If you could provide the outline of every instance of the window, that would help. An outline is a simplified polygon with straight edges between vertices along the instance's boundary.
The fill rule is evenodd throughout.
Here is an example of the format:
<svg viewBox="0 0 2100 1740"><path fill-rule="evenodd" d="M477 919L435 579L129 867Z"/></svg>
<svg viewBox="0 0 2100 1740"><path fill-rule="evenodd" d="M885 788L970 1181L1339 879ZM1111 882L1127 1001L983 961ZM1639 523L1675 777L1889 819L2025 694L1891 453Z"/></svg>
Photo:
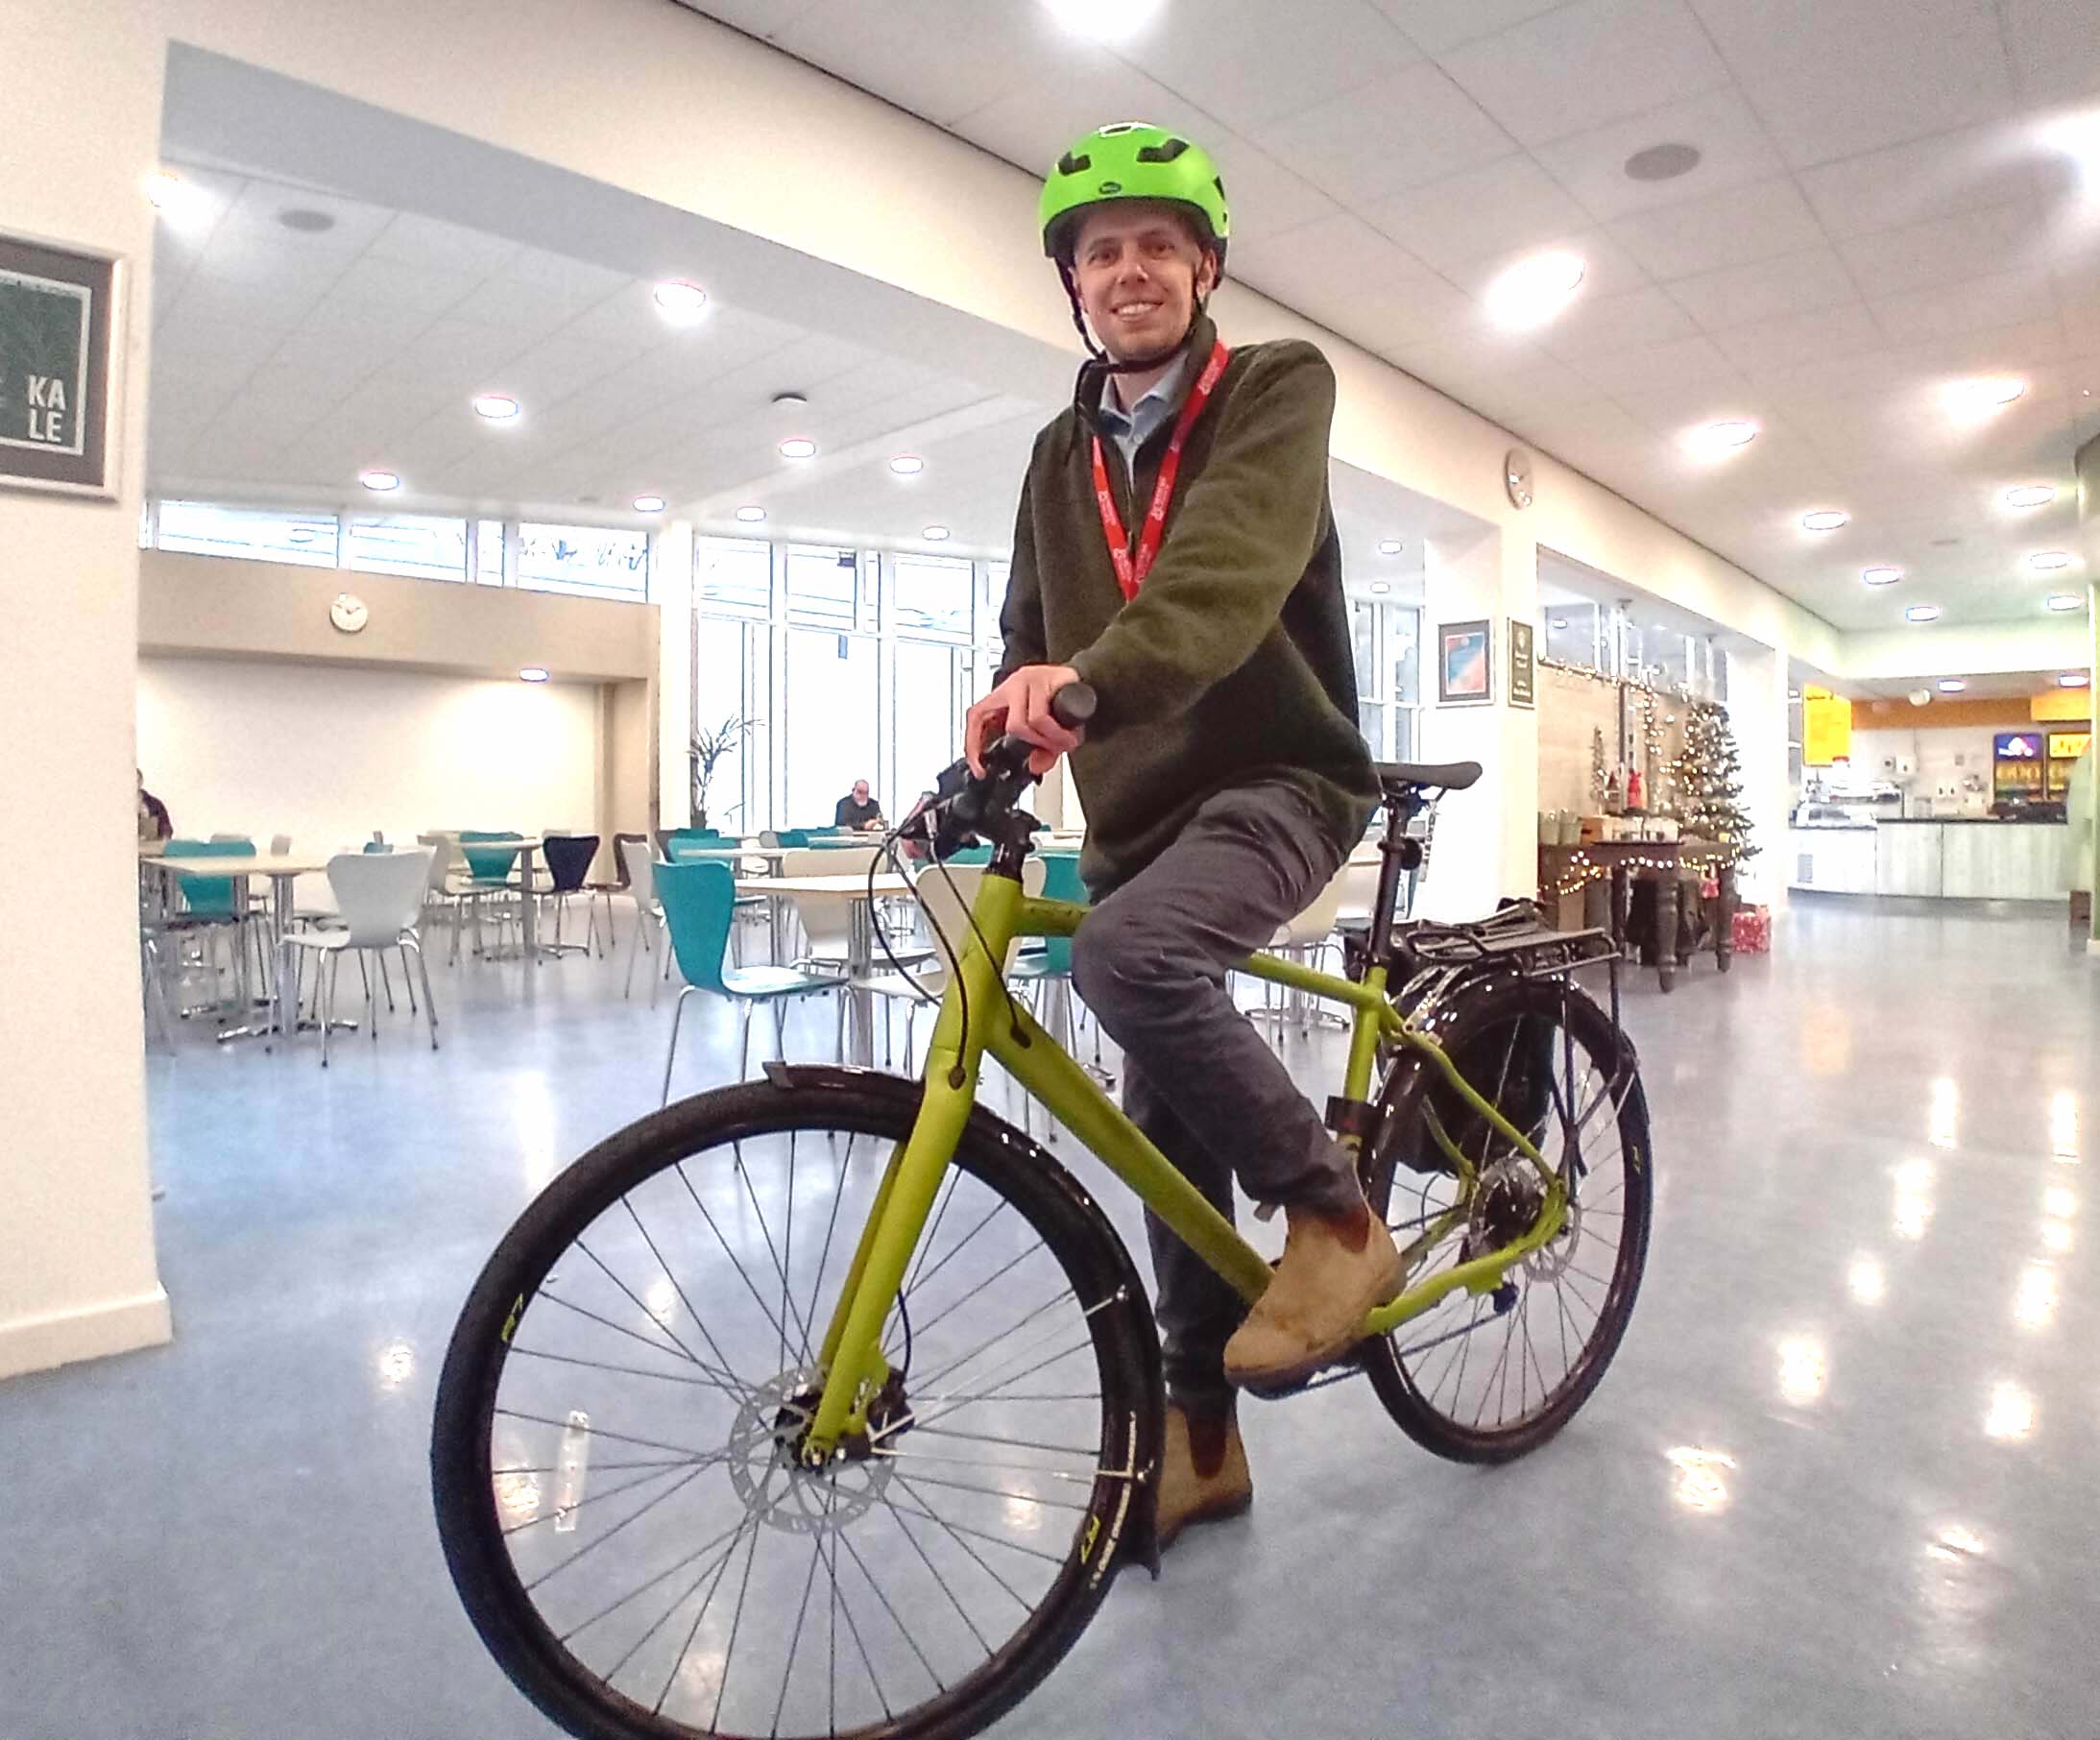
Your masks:
<svg viewBox="0 0 2100 1740"><path fill-rule="evenodd" d="M727 611L768 614L771 603L771 546L761 542L700 538L694 541L695 605L704 612Z"/></svg>
<svg viewBox="0 0 2100 1740"><path fill-rule="evenodd" d="M972 628L972 566L969 562L910 556L884 556L883 565L889 627L900 633L968 639Z"/></svg>
<svg viewBox="0 0 2100 1740"><path fill-rule="evenodd" d="M894 819L901 816L920 792L932 786L937 776L960 754L963 717L970 700L973 658L966 648L905 640L897 645L893 739L896 753L886 810Z"/></svg>
<svg viewBox="0 0 2100 1740"><path fill-rule="evenodd" d="M344 567L356 570L458 581L466 579L466 524L465 520L405 516L367 516L353 517L345 526Z"/></svg>
<svg viewBox="0 0 2100 1740"><path fill-rule="evenodd" d="M278 562L294 566L336 567L337 521L335 516L272 508L239 508L194 501L162 500L158 505L157 545L163 550Z"/></svg>
<svg viewBox="0 0 2100 1740"><path fill-rule="evenodd" d="M533 590L575 592L642 600L646 595L648 541L647 532L566 525L522 523L519 528L519 537L517 585Z"/></svg>
<svg viewBox="0 0 2100 1740"><path fill-rule="evenodd" d="M474 578L480 585L500 586L506 584L505 558L505 522L499 520L481 520L475 522L474 539Z"/></svg>
<svg viewBox="0 0 2100 1740"><path fill-rule="evenodd" d="M854 551L801 547L789 547L785 561L786 603L790 619L848 629L862 628L872 631L877 625L872 585L863 596L861 561Z"/></svg>
<svg viewBox="0 0 2100 1740"><path fill-rule="evenodd" d="M830 826L838 801L857 779L878 780L877 746L880 737L878 644L873 638L799 628L785 630L785 693L772 717L785 734L784 785L779 812L788 827ZM876 792L888 810L889 794Z"/></svg>
<svg viewBox="0 0 2100 1740"><path fill-rule="evenodd" d="M1010 579L1010 565L1002 563L982 564L978 570L980 576L975 638L978 645L1003 650L1003 638L1000 620Z"/></svg>
<svg viewBox="0 0 2100 1740"><path fill-rule="evenodd" d="M716 763L708 791L708 820L712 826L745 833L771 826L768 729L771 630L765 623L719 617L695 617L693 731L716 733L732 718L747 721L736 747Z"/></svg>
<svg viewBox="0 0 2100 1740"><path fill-rule="evenodd" d="M1537 645L1540 656L1579 667L1604 671L1609 666L1608 636L1600 636L1600 606L1585 602L1566 602L1540 605Z"/></svg>

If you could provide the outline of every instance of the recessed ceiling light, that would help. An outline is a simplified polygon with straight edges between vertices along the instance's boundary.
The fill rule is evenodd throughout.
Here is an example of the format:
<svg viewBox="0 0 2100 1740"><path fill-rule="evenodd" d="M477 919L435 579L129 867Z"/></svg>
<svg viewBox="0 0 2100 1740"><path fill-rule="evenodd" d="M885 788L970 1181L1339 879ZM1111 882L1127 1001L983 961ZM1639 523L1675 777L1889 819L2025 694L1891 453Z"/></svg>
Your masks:
<svg viewBox="0 0 2100 1740"><path fill-rule="evenodd" d="M1143 29L1160 10L1164 0L1045 0L1048 10L1072 33L1104 44L1127 39ZM1119 123L1101 130L1108 133L1144 123Z"/></svg>
<svg viewBox="0 0 2100 1740"><path fill-rule="evenodd" d="M1751 420L1730 419L1710 423L1695 431L1691 439L1695 447L1712 453L1725 453L1740 449L1753 441L1759 432L1758 424Z"/></svg>
<svg viewBox="0 0 2100 1740"><path fill-rule="evenodd" d="M1567 619L1563 617L1555 617L1550 620L1550 627L1557 631L1567 629Z"/></svg>
<svg viewBox="0 0 2100 1740"><path fill-rule="evenodd" d="M2026 392L2026 382L2019 377L1976 377L1949 383L1943 389L1943 399L1949 410L1959 415L1971 416L1985 415L2016 400Z"/></svg>
<svg viewBox="0 0 2100 1740"><path fill-rule="evenodd" d="M1497 325L1511 329L1531 328L1549 322L1563 309L1581 284L1586 267L1581 257L1569 252L1557 250L1533 255L1508 268L1487 287L1484 300L1490 317Z"/></svg>
<svg viewBox="0 0 2100 1740"><path fill-rule="evenodd" d="M155 209L166 210L184 203L190 191L182 178L170 171L162 169L152 172L143 179L142 191Z"/></svg>
<svg viewBox="0 0 2100 1740"><path fill-rule="evenodd" d="M947 541L951 536L951 529L945 525L931 524L923 528L922 537L929 541L936 542Z"/></svg>
<svg viewBox="0 0 2100 1740"><path fill-rule="evenodd" d="M889 468L893 473L902 476L917 475L923 471L926 463L921 456L910 454L900 454L892 457L889 463Z"/></svg>
<svg viewBox="0 0 2100 1740"><path fill-rule="evenodd" d="M519 672L519 679L525 682L538 684L549 681L550 673L546 668L538 666L526 666L520 668Z"/></svg>
<svg viewBox="0 0 2100 1740"><path fill-rule="evenodd" d="M1790 689L1787 693L1787 697L1790 701L1801 699L1799 689Z"/></svg>
<svg viewBox="0 0 2100 1740"><path fill-rule="evenodd" d="M737 507L734 516L739 522L756 523L763 521L766 518L766 510L761 506L748 504Z"/></svg>
<svg viewBox="0 0 2100 1740"><path fill-rule="evenodd" d="M520 411L519 402L510 396L495 393L484 393L475 397L471 402L474 413L487 420L500 422L518 419Z"/></svg>
<svg viewBox="0 0 2100 1740"><path fill-rule="evenodd" d="M646 514L661 513L666 506L665 498L658 495L640 495L633 498L632 505L635 511Z"/></svg>
<svg viewBox="0 0 2100 1740"><path fill-rule="evenodd" d="M1848 516L1846 512L1832 509L1812 511L1803 515L1800 522L1804 529L1814 532L1827 532L1839 529L1848 522Z"/></svg>
<svg viewBox="0 0 2100 1740"><path fill-rule="evenodd" d="M2027 485L2009 488L2003 493L2002 501L2007 507L2018 509L2033 508L2048 504L2055 498L2056 491L2052 485Z"/></svg>
<svg viewBox="0 0 2100 1740"><path fill-rule="evenodd" d="M1378 546L1378 553L1385 556L1395 556L1403 552L1404 546L1403 542L1398 540L1386 540L1379 543Z"/></svg>
<svg viewBox="0 0 2100 1740"><path fill-rule="evenodd" d="M2039 571L2054 571L2069 567L2073 559L2067 551L2050 550L2032 553L2027 559L2030 568Z"/></svg>
<svg viewBox="0 0 2100 1740"><path fill-rule="evenodd" d="M2064 613L2073 612L2085 608L2086 599L2080 593L2052 594L2047 600L2047 607L2051 612Z"/></svg>
<svg viewBox="0 0 2100 1740"><path fill-rule="evenodd" d="M1861 574L1862 581L1871 586L1884 586L1895 583L1903 577L1903 570L1897 567L1882 565L1864 568Z"/></svg>
<svg viewBox="0 0 2100 1740"><path fill-rule="evenodd" d="M1702 154L1697 147L1681 142L1664 142L1638 151L1626 159L1622 169L1629 179L1646 182L1661 181L1678 178L1696 168L1702 160Z"/></svg>
<svg viewBox="0 0 2100 1740"><path fill-rule="evenodd" d="M1927 604L1909 606L1904 613L1906 620L1917 624L1928 623L1937 619L1941 614L1940 606Z"/></svg>
<svg viewBox="0 0 2100 1740"><path fill-rule="evenodd" d="M804 437L791 437L779 442L779 451L785 458L800 460L813 457L817 451L817 446L813 440Z"/></svg>
<svg viewBox="0 0 2100 1740"><path fill-rule="evenodd" d="M2083 688L2088 685L2088 674L2083 672L2062 673L2057 680L2060 687L2068 688Z"/></svg>
<svg viewBox="0 0 2100 1740"><path fill-rule="evenodd" d="M1964 691L1967 686L1965 679L1941 679L1937 686L1940 691L1943 693L1956 693Z"/></svg>
<svg viewBox="0 0 2100 1740"><path fill-rule="evenodd" d="M1907 698L1914 707L1924 707L1930 704L1932 697L1929 690L1921 689L1910 691Z"/></svg>
<svg viewBox="0 0 2100 1740"><path fill-rule="evenodd" d="M791 408L805 407L809 402L807 395L797 390L785 390L773 395L771 401L776 406Z"/></svg>
<svg viewBox="0 0 2100 1740"><path fill-rule="evenodd" d="M1371 583L1369 590L1372 593L1381 595L1388 593L1390 590L1389 583L1379 581Z"/></svg>
<svg viewBox="0 0 2100 1740"><path fill-rule="evenodd" d="M697 318L703 313L708 300L707 293L701 287L687 280L665 280L655 285L653 296L657 304L665 315L675 320L688 321Z"/></svg>
<svg viewBox="0 0 2100 1740"><path fill-rule="evenodd" d="M398 473L384 470L369 470L360 473L359 481L367 490L378 493L397 492L401 486L401 478Z"/></svg>

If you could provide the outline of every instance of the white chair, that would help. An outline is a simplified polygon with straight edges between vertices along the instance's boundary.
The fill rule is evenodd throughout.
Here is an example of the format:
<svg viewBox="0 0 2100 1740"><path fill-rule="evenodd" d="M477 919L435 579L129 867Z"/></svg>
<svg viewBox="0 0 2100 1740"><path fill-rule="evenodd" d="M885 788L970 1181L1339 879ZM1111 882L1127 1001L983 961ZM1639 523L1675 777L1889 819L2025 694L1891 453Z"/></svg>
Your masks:
<svg viewBox="0 0 2100 1740"><path fill-rule="evenodd" d="M1268 952L1314 967L1334 932L1353 867L1345 864L1304 910L1277 930ZM1324 1018L1309 995L1299 992L1289 992L1281 1007L1282 1020L1296 1014L1301 1034L1308 1031L1315 1021ZM1264 1016L1277 1012L1270 1006L1274 984L1265 980Z"/></svg>
<svg viewBox="0 0 2100 1740"><path fill-rule="evenodd" d="M636 918L623 997L631 998L632 980L637 957L645 951L655 951L655 936L664 933L664 916L655 894L653 847L645 838L625 836L617 841L620 859L626 869L630 891L636 904ZM656 986L668 972L669 955L665 951L663 975L652 974L651 1006L657 1000Z"/></svg>
<svg viewBox="0 0 2100 1740"><path fill-rule="evenodd" d="M376 957L394 947L413 951L422 983L423 1006L433 1051L438 1048L437 1018L418 927L430 876L432 856L427 848L410 852L338 855L330 859L326 870L344 929L292 933L288 945L319 953L326 966L317 965L317 990L321 991L322 1065L327 1068L340 956L350 950ZM376 1041L376 1008L368 974L365 986L365 1019Z"/></svg>

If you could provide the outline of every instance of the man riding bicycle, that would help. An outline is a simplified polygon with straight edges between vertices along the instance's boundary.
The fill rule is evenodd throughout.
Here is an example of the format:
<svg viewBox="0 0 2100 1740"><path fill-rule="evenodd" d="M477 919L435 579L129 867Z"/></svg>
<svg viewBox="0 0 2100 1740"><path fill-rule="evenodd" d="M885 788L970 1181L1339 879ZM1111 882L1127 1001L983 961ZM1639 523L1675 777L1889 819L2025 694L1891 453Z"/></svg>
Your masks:
<svg viewBox="0 0 2100 1740"><path fill-rule="evenodd" d="M1230 225L1222 181L1204 151L1171 130L1123 122L1094 131L1062 156L1040 199L1045 252L1056 262L1088 352L1072 404L1039 434L1020 499L998 683L968 713L965 749L974 767L1001 731L1035 744L1038 774L1068 753L1089 829L1081 868L1096 908L1074 941L1074 982L1125 1053L1124 1107L1151 1140L1229 1220L1235 1176L1252 1198L1283 1207L1289 1230L1283 1262L1254 1309L1149 1216L1170 1403L1158 1513L1163 1546L1189 1523L1243 1511L1253 1491L1234 1415L1235 1386L1285 1388L1331 1362L1357 1340L1365 1312L1398 1293L1402 1263L1383 1221L1368 1211L1350 1160L1228 994L1227 971L1314 901L1338 871L1380 798L1358 723L1352 648L1326 472L1335 379L1318 349L1297 340L1226 350L1204 307L1222 272ZM1052 697L1077 680L1096 689L1098 708L1083 738L1051 717Z"/></svg>

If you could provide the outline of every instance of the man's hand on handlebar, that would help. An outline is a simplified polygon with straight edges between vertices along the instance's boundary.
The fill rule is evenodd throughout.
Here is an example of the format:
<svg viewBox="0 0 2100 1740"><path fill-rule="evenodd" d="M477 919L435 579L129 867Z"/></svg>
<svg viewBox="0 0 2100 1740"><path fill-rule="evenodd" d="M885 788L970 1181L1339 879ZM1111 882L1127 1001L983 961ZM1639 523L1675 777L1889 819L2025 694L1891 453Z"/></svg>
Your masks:
<svg viewBox="0 0 2100 1740"><path fill-rule="evenodd" d="M1050 704L1058 691L1078 681L1077 673L1069 665L1038 665L1020 667L967 711L963 752L974 774L984 776L983 751L1003 733L1015 736L1035 746L1029 761L1029 771L1038 778L1048 772L1060 757L1080 746L1084 732L1068 729L1053 716Z"/></svg>

